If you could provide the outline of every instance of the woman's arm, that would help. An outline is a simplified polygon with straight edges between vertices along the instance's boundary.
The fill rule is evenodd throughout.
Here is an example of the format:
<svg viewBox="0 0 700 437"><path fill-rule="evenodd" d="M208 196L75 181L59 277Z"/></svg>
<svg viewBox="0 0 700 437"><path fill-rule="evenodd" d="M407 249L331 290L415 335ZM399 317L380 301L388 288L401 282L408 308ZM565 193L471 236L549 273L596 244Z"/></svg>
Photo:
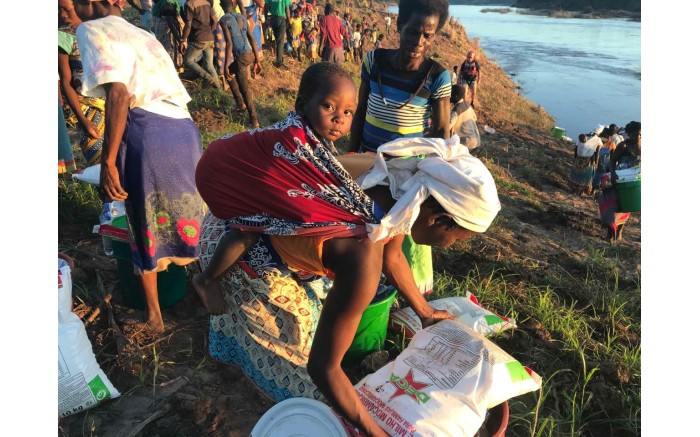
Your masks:
<svg viewBox="0 0 700 437"><path fill-rule="evenodd" d="M368 82L363 79L360 86L358 100L358 105L352 121L350 135L350 143L349 152L359 152L360 148L362 135L364 128L365 119L367 110L368 101L370 93L370 87Z"/></svg>
<svg viewBox="0 0 700 437"><path fill-rule="evenodd" d="M437 138L448 139L450 138L450 107L449 96L433 101L432 106L432 122L431 137Z"/></svg>
<svg viewBox="0 0 700 437"><path fill-rule="evenodd" d="M122 138L125 130L130 98L126 85L122 83L116 82L103 84L106 93L105 114L105 130L102 157L101 182L102 189L110 200L124 201L127 197L127 193L123 190L116 165L116 160Z"/></svg>
<svg viewBox="0 0 700 437"><path fill-rule="evenodd" d="M352 342L362 314L375 295L380 278L383 248L383 244L373 243L366 239L348 238L339 238L325 241L323 249L323 264L335 274L334 284L324 303L309 357L307 368L309 375L334 408L368 436L383 436L387 435L374 420L361 402L352 384L341 367L340 363Z"/></svg>
<svg viewBox="0 0 700 437"><path fill-rule="evenodd" d="M69 105L86 133L91 137L96 139L100 138L99 130L95 124L86 117L82 110L78 94L71 84L72 76L69 64L69 55L61 52L59 48L58 59L58 69L61 88L67 100Z"/></svg>
<svg viewBox="0 0 700 437"><path fill-rule="evenodd" d="M431 325L439 320L448 319L455 319L450 313L441 310L437 310L430 306L418 288L409 266L408 262L403 252L402 247L404 235L395 237L385 245L383 257L383 271L386 276L388 281L397 288L420 319L424 327Z"/></svg>
<svg viewBox="0 0 700 437"><path fill-rule="evenodd" d="M608 165L608 169L610 173L610 181L613 187L615 186L617 177L615 170L615 168L623 151L626 147L626 141L621 142L610 155L610 157Z"/></svg>

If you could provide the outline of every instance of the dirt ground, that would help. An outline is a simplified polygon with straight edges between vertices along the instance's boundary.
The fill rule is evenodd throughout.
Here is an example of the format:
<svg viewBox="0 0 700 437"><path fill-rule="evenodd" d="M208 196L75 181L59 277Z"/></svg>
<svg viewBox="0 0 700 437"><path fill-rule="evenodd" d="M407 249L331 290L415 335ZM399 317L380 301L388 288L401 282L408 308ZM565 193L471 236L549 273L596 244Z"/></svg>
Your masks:
<svg viewBox="0 0 700 437"><path fill-rule="evenodd" d="M116 261L104 255L100 238L60 222L59 246L75 260L74 282L89 288L90 296L98 296L99 282L112 297L110 304L100 305L100 313L86 328L99 364L122 395L84 412L58 421L58 436L248 436L259 418L273 405L238 368L215 361L208 354L208 316L188 281L198 267L189 265L186 297L172 307L162 309L167 331L159 336L153 337L131 322L140 313L125 306L118 286ZM489 113L477 111L483 147L476 154L505 174L526 182L534 194L534 200L517 190L498 192L504 208L499 215L499 232L482 234L473 238L459 256L447 256L443 250L434 253L435 269L459 276L475 265L485 273L500 260L527 261L534 264L533 275L556 271L586 278L584 259L588 250L611 247L611 243L604 241L605 230L600 227L597 205L593 197L572 195L565 184L574 146L554 139L546 132L515 125L489 117ZM639 278L641 246L641 215L637 212L629 221L622 241L612 244L622 252L621 281L630 284ZM519 350L553 347L547 331L536 324L523 324L502 347L515 356ZM224 114L206 109L192 114L196 122L213 131L226 120ZM75 298L74 311L86 321L100 302ZM611 383L623 383L626 375L614 369L604 369ZM282 86L271 80L257 80L251 86L258 92L264 87ZM495 128L497 133L490 135L483 131L484 123ZM367 369L352 369L353 376L359 377ZM599 391L600 401L604 403L604 387Z"/></svg>
<svg viewBox="0 0 700 437"><path fill-rule="evenodd" d="M263 413L273 405L236 367L217 362L208 356L208 316L188 282L186 298L163 311L167 331L159 337L150 336L137 325L122 322L138 316L138 312L125 306L117 287L116 261L103 255L101 239L94 237L72 242L69 236L61 240L61 247L72 247L67 253L76 260L75 282L94 283L98 270L107 293L112 293L111 307L116 323L110 325L108 308L103 304L101 312L87 328L98 362L122 396L83 413L59 420L59 436L101 435L106 436L247 436ZM582 258L590 247L602 247L611 244L602 240L606 232L599 226L597 206L593 198L571 195L565 187L566 164L570 156L568 145L541 134L533 133L517 136L497 127L496 135L482 134L483 147L478 155L493 160L516 177L528 166L550 168L548 172L539 173L537 198L542 206L536 210L526 206L517 192L500 193L506 231L493 236L488 233L475 237L467 250L459 257L435 255L436 269L459 275L475 262L485 272L493 262L504 257L530 260L546 272L552 269L563 269L574 275L584 275ZM631 253L625 269L630 276L639 269L641 223L640 214L634 214L628 225L624 240L615 244ZM548 333L539 326L525 324L518 329L527 339L526 343L512 346L518 348L535 343L547 344ZM82 303L76 300L74 310L83 320L88 318L96 303ZM624 383L624 375L616 375L612 368L613 377ZM188 268L188 278L197 267L191 264Z"/></svg>

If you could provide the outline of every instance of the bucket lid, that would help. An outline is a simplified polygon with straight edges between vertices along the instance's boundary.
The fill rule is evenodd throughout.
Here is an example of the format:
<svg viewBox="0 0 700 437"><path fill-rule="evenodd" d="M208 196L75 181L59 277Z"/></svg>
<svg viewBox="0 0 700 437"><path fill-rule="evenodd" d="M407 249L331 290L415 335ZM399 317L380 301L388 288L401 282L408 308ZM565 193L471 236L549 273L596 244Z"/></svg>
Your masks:
<svg viewBox="0 0 700 437"><path fill-rule="evenodd" d="M333 412L330 407L319 401L306 398L291 398L278 403L266 412L259 420L251 432L251 437L277 437L281 436L298 437L314 437L318 436L339 437L347 437L347 433L341 421Z"/></svg>

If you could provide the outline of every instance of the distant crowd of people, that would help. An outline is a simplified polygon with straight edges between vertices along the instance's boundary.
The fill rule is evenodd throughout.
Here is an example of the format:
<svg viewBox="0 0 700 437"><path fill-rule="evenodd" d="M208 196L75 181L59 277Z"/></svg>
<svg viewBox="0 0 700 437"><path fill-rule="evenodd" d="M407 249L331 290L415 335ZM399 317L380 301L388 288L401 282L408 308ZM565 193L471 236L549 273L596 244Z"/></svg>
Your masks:
<svg viewBox="0 0 700 437"><path fill-rule="evenodd" d="M641 173L641 123L632 120L621 130L615 123L608 126L600 125L587 134L580 134L576 145L573 149L573 160L572 167L569 173L569 187L574 194L585 195L595 194L599 207L602 226L606 228L607 232L605 239L609 241L618 241L622 239L622 232L632 213L621 211L618 193L615 188L618 180L617 171L633 168L637 168Z"/></svg>

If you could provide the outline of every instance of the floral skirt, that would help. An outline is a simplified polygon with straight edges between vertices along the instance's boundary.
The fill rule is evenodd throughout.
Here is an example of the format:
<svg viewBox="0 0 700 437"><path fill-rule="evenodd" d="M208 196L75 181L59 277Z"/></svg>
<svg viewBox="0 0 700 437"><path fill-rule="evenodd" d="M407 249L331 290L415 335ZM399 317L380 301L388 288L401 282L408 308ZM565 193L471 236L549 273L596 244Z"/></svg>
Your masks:
<svg viewBox="0 0 700 437"><path fill-rule="evenodd" d="M569 186L572 192L577 193L583 192L589 194L592 190L592 185L594 173L594 168L590 157L579 157L577 156L574 161L573 165L569 174Z"/></svg>
<svg viewBox="0 0 700 437"><path fill-rule="evenodd" d="M185 265L195 260L195 252L198 244L201 221L205 211L205 205L197 191L194 177L196 167L202 152L199 132L191 119L176 119L152 113L136 107L128 112L127 124L117 157L117 164L123 189L129 194L125 203L130 234L133 264L141 271L163 271L172 262L179 265Z"/></svg>
<svg viewBox="0 0 700 437"><path fill-rule="evenodd" d="M267 395L278 402L293 397L304 397L323 400L322 395L308 374L306 368L311 347L322 308L318 295L324 292L327 282L317 277L302 278L285 267L266 236L262 235L254 247L221 279L221 288L231 312L210 318L209 342L209 353L215 360L238 366ZM206 268L220 240L228 230L227 222L207 213L203 221L200 242L199 260L202 268Z"/></svg>

